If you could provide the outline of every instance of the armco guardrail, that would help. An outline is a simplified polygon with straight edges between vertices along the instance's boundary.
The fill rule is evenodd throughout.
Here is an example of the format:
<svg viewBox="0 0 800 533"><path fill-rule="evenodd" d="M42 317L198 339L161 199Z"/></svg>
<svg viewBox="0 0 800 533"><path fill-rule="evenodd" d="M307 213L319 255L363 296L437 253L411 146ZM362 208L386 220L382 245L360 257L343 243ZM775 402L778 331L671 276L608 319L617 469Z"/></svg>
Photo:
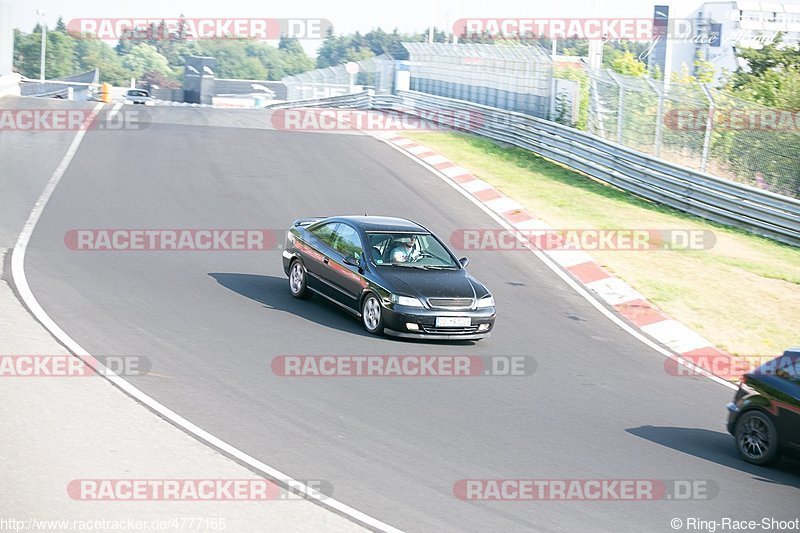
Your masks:
<svg viewBox="0 0 800 533"><path fill-rule="evenodd" d="M457 122L473 133L523 148L647 199L723 224L740 228L794 246L800 246L800 201L689 169L610 142L591 134L528 115L414 91L400 91L397 96L375 95L368 91L359 94L278 104L272 108L305 107L340 107L386 109L419 115L427 119L464 117Z"/></svg>
<svg viewBox="0 0 800 533"><path fill-rule="evenodd" d="M315 99L296 100L266 105L265 109L311 108L316 107L336 107L345 108L368 109L372 108L372 104L373 92L368 90L362 92L338 96Z"/></svg>

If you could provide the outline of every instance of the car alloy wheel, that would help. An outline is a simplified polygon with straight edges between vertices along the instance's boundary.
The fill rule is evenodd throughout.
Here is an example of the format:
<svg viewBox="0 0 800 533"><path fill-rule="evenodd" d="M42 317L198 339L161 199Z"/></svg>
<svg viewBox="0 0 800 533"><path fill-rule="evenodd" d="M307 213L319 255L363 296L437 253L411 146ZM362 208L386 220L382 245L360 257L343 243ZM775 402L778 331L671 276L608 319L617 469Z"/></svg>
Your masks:
<svg viewBox="0 0 800 533"><path fill-rule="evenodd" d="M371 333L376 334L382 333L383 327L383 320L382 316L381 305L377 297L370 293L364 300L362 307L362 321L365 329Z"/></svg>
<svg viewBox="0 0 800 533"><path fill-rule="evenodd" d="M308 289L306 280L307 278L306 271L303 265L299 260L295 260L290 267L289 282L291 294L296 298L305 299L311 296Z"/></svg>
<svg viewBox="0 0 800 533"><path fill-rule="evenodd" d="M743 459L753 464L764 465L774 461L778 455L777 431L773 423L767 415L757 411L747 411L741 415L736 425L735 432L738 449Z"/></svg>

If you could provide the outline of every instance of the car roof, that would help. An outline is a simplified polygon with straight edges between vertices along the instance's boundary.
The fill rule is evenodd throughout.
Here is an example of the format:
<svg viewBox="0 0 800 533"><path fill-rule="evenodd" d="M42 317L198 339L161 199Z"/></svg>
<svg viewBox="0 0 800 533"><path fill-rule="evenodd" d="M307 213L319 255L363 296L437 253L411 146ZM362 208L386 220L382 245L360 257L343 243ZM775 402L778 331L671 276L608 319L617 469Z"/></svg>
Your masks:
<svg viewBox="0 0 800 533"><path fill-rule="evenodd" d="M336 216L325 220L328 221L339 221L348 222L359 227L366 232L388 231L389 232L422 232L429 233L427 229L420 225L410 220L395 217L373 216Z"/></svg>

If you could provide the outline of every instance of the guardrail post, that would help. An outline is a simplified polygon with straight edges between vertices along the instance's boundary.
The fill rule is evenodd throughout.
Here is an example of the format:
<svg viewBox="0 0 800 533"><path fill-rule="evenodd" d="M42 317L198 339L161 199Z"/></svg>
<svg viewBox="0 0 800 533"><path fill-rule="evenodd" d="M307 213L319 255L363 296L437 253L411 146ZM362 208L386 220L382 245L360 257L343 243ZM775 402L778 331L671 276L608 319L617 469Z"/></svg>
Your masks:
<svg viewBox="0 0 800 533"><path fill-rule="evenodd" d="M706 84L702 84L703 90L709 102L709 107L707 119L700 167L700 171L705 172L707 165L710 148L712 129L713 131L713 117L715 109L715 103L713 97Z"/></svg>
<svg viewBox="0 0 800 533"><path fill-rule="evenodd" d="M549 96L548 100L549 108L548 119L555 122L557 102L556 91L556 86L555 69L557 50L557 40L553 38L552 43L552 47L550 59L550 68L549 73L550 77L549 90Z"/></svg>
<svg viewBox="0 0 800 533"><path fill-rule="evenodd" d="M663 90L659 90L658 85L650 78L646 78L650 86L651 86L658 96L658 103L657 107L655 129L654 152L656 157L660 157L662 140L662 133L664 105L665 94Z"/></svg>
<svg viewBox="0 0 800 533"><path fill-rule="evenodd" d="M601 111L602 103L600 98L597 77L599 74L593 70L591 74L590 91L591 93L590 98L592 99L594 106L594 113L590 112L587 121L587 128L592 121L597 122L597 132L602 139L606 139L606 133L603 115ZM588 131L592 131L590 127Z"/></svg>
<svg viewBox="0 0 800 533"><path fill-rule="evenodd" d="M617 144L623 145L623 131L624 109L624 88L622 84L613 72L609 71L608 72L613 81L617 84L618 88L617 124Z"/></svg>

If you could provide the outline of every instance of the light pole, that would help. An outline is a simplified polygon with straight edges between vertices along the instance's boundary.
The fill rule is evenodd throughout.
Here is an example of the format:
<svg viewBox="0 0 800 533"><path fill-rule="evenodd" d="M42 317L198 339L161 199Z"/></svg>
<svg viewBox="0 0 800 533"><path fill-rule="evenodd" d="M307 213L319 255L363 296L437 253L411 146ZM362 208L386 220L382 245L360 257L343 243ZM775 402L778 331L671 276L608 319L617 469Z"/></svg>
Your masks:
<svg viewBox="0 0 800 533"><path fill-rule="evenodd" d="M434 42L434 27L436 11L436 4L435 0L431 1L431 12L430 25L428 33L428 43L430 44Z"/></svg>
<svg viewBox="0 0 800 533"><path fill-rule="evenodd" d="M45 79L46 53L46 38L47 28L46 19L43 17L47 14L44 10L38 9L36 11L37 16L42 16L42 38L41 45L40 68L40 83L44 83Z"/></svg>

